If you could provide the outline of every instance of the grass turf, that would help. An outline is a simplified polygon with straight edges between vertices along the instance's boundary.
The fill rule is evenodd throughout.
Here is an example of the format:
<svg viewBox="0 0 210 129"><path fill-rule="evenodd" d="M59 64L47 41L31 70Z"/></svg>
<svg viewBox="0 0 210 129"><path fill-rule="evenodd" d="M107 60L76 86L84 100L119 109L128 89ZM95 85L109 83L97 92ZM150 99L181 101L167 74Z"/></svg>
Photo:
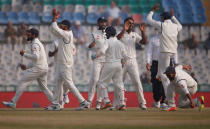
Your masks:
<svg viewBox="0 0 210 129"><path fill-rule="evenodd" d="M88 110L84 111L76 111L73 109L65 109L61 111L45 111L42 109L18 109L14 110L10 109L0 109L0 129L137 129L141 128L148 129L164 129L162 128L179 129L183 128L186 129L210 129L210 108L206 108L203 112L199 112L198 109L179 109L173 112L166 112L158 110L159 109L150 108L146 111L143 111L137 108L129 108L125 111L111 111L107 110L103 111Z"/></svg>

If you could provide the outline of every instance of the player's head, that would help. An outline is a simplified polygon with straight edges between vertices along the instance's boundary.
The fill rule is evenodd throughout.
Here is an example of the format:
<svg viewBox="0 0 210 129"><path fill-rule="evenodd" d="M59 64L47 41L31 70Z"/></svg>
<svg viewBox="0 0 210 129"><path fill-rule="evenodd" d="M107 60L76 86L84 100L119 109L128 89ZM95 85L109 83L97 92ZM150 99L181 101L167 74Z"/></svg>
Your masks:
<svg viewBox="0 0 210 129"><path fill-rule="evenodd" d="M27 41L32 41L35 37L36 39L39 35L39 31L37 30L38 29L32 28L28 30L27 31Z"/></svg>
<svg viewBox="0 0 210 129"><path fill-rule="evenodd" d="M107 27L105 30L107 38L108 40L110 37L114 37L116 34L116 29L114 27L110 26L111 27Z"/></svg>
<svg viewBox="0 0 210 129"><path fill-rule="evenodd" d="M68 20L64 20L59 23L59 27L64 30L69 30L71 26L71 24Z"/></svg>
<svg viewBox="0 0 210 129"><path fill-rule="evenodd" d="M173 66L169 66L170 67L167 67L165 72L163 73L166 74L166 75L170 81L173 81L175 79L176 73L175 68Z"/></svg>
<svg viewBox="0 0 210 129"><path fill-rule="evenodd" d="M100 30L104 30L105 29L107 24L107 20L103 17L99 17L101 18L98 18L97 22L99 29Z"/></svg>
<svg viewBox="0 0 210 129"><path fill-rule="evenodd" d="M162 22L166 20L171 19L171 14L168 12L164 12L159 16L161 16Z"/></svg>
<svg viewBox="0 0 210 129"><path fill-rule="evenodd" d="M131 17L129 17L124 20L124 25L128 25L129 26L128 31L129 32L131 32L133 30L134 26L134 19Z"/></svg>

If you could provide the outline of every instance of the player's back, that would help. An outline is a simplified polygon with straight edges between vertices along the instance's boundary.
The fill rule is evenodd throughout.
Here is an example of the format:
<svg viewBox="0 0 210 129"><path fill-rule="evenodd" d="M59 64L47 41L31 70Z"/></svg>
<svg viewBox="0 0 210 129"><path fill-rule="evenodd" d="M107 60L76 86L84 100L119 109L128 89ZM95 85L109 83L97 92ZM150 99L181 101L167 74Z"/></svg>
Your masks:
<svg viewBox="0 0 210 129"><path fill-rule="evenodd" d="M105 55L106 59L106 62L112 62L121 61L121 58L122 60L124 55L122 54L125 53L125 49L124 46L121 41L120 41L115 37L110 37L106 42L108 46L108 48Z"/></svg>

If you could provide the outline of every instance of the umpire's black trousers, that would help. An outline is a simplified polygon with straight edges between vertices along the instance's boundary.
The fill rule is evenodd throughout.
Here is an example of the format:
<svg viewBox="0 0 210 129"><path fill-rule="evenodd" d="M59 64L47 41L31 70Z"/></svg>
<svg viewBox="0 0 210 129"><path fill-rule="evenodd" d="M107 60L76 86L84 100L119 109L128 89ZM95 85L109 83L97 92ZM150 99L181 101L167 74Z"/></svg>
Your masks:
<svg viewBox="0 0 210 129"><path fill-rule="evenodd" d="M153 60L152 62L151 71L151 79L153 90L153 97L156 102L161 101L161 103L164 103L165 97L166 99L163 86L161 81L157 80L156 77L158 70L158 61Z"/></svg>

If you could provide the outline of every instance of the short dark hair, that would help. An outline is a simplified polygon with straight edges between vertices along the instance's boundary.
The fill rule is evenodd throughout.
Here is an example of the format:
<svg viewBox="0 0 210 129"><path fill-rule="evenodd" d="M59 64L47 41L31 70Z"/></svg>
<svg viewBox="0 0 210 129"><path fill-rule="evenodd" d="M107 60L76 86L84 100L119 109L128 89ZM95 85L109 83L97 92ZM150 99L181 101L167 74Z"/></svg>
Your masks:
<svg viewBox="0 0 210 129"><path fill-rule="evenodd" d="M124 23L130 20L134 21L135 20L131 17L127 17L124 21Z"/></svg>
<svg viewBox="0 0 210 129"><path fill-rule="evenodd" d="M112 26L108 27L105 29L105 31L108 37L106 38L112 37L110 36L114 37L116 34L116 29Z"/></svg>
<svg viewBox="0 0 210 129"><path fill-rule="evenodd" d="M62 24L68 27L69 30L71 26L71 25L70 21L66 20L64 20L59 23Z"/></svg>
<svg viewBox="0 0 210 129"><path fill-rule="evenodd" d="M32 28L28 30L27 31L27 32L33 34L31 35L35 35L35 37L38 37L39 35L39 31L37 29L33 28Z"/></svg>
<svg viewBox="0 0 210 129"><path fill-rule="evenodd" d="M172 19L171 18L171 14L168 12L163 12L160 16L164 18L164 20Z"/></svg>

